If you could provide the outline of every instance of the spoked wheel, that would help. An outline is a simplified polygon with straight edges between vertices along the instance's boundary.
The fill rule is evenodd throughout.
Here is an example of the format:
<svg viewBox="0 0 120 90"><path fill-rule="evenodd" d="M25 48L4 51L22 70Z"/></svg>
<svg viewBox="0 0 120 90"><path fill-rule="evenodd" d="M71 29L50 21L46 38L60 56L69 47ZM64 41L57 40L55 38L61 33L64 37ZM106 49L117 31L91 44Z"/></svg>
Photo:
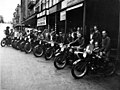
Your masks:
<svg viewBox="0 0 120 90"><path fill-rule="evenodd" d="M25 52L27 53L31 53L32 49L32 47L30 43L26 43L24 47Z"/></svg>
<svg viewBox="0 0 120 90"><path fill-rule="evenodd" d="M115 70L115 64L111 62L109 62L104 71L105 76L109 76L113 74L114 74Z"/></svg>
<svg viewBox="0 0 120 90"><path fill-rule="evenodd" d="M67 64L67 62L65 58L62 57L64 56L57 56L56 58L55 56L54 65L57 69L61 69L65 68L65 67Z"/></svg>
<svg viewBox="0 0 120 90"><path fill-rule="evenodd" d="M6 43L6 40L3 39L1 42L1 46L4 47L5 47Z"/></svg>
<svg viewBox="0 0 120 90"><path fill-rule="evenodd" d="M37 45L37 46L34 47L33 52L34 56L39 57L41 57L44 53L42 46Z"/></svg>
<svg viewBox="0 0 120 90"><path fill-rule="evenodd" d="M80 62L82 63L78 63L74 65L73 66L71 70L71 73L74 78L79 79L83 77L87 72L87 66L83 63L85 62Z"/></svg>
<svg viewBox="0 0 120 90"><path fill-rule="evenodd" d="M45 59L48 60L49 60L53 57L54 51L53 49L47 49L45 55Z"/></svg>
<svg viewBox="0 0 120 90"><path fill-rule="evenodd" d="M16 49L19 50L20 50L19 44L21 43L18 41L17 41L16 45Z"/></svg>
<svg viewBox="0 0 120 90"><path fill-rule="evenodd" d="M14 48L17 49L17 40L15 40L14 44Z"/></svg>
<svg viewBox="0 0 120 90"><path fill-rule="evenodd" d="M24 51L24 42L21 42L20 45L20 50L23 51Z"/></svg>

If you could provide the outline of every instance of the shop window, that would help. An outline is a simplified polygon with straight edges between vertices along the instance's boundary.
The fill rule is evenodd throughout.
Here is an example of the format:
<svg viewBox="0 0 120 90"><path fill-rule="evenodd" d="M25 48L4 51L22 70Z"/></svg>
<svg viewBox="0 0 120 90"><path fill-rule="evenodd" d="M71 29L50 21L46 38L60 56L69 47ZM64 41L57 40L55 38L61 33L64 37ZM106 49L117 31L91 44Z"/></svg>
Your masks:
<svg viewBox="0 0 120 90"><path fill-rule="evenodd" d="M52 5L52 0L49 0L49 7L53 6Z"/></svg>
<svg viewBox="0 0 120 90"><path fill-rule="evenodd" d="M49 8L49 0L46 0L46 8Z"/></svg>
<svg viewBox="0 0 120 90"><path fill-rule="evenodd" d="M56 0L53 0L53 5L57 4L56 3Z"/></svg>

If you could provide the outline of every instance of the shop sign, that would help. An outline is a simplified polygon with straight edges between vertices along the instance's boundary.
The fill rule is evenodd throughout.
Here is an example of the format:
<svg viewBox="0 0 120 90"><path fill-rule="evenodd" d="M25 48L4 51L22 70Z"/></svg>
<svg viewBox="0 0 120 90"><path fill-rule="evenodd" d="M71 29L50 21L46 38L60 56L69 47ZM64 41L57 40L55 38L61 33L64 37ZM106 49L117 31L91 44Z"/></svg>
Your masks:
<svg viewBox="0 0 120 90"><path fill-rule="evenodd" d="M63 9L67 7L67 0L63 0L65 1L62 1L61 9Z"/></svg>
<svg viewBox="0 0 120 90"><path fill-rule="evenodd" d="M44 11L40 12L42 13L37 14L37 18L38 18L45 15L46 13L45 9Z"/></svg>
<svg viewBox="0 0 120 90"><path fill-rule="evenodd" d="M67 0L67 7L81 2L85 0Z"/></svg>
<svg viewBox="0 0 120 90"><path fill-rule="evenodd" d="M60 21L66 20L66 11L62 11L60 14Z"/></svg>
<svg viewBox="0 0 120 90"><path fill-rule="evenodd" d="M37 26L42 26L46 25L46 17L43 17L37 20Z"/></svg>
<svg viewBox="0 0 120 90"><path fill-rule="evenodd" d="M49 14L53 13L57 11L57 6L55 6L49 9Z"/></svg>

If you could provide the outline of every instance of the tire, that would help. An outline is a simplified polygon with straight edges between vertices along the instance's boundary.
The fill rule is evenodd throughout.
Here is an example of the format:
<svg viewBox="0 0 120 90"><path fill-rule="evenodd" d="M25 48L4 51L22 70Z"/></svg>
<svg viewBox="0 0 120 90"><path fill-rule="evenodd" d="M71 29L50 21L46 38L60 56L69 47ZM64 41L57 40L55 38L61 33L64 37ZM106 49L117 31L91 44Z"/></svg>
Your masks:
<svg viewBox="0 0 120 90"><path fill-rule="evenodd" d="M30 43L26 43L24 47L24 49L27 54L30 53L31 53L32 49L31 44Z"/></svg>
<svg viewBox="0 0 120 90"><path fill-rule="evenodd" d="M12 40L11 44L14 49L14 40Z"/></svg>
<svg viewBox="0 0 120 90"><path fill-rule="evenodd" d="M42 56L44 53L44 51L42 47L38 45L36 45L33 50L33 53L35 57L42 57Z"/></svg>
<svg viewBox="0 0 120 90"><path fill-rule="evenodd" d="M24 41L20 43L20 50L23 51L24 51Z"/></svg>
<svg viewBox="0 0 120 90"><path fill-rule="evenodd" d="M53 56L54 52L54 50L50 48L46 50L45 57L46 60L50 60Z"/></svg>
<svg viewBox="0 0 120 90"><path fill-rule="evenodd" d="M14 48L17 49L17 40L15 40L14 44Z"/></svg>
<svg viewBox="0 0 120 90"><path fill-rule="evenodd" d="M78 62L77 64L73 65L72 69L71 69L71 73L72 75L75 79L79 79L86 75L87 72L87 66L85 65L84 62ZM80 74L77 74L77 73L80 73ZM82 70L80 70L82 68ZM84 65L84 66L83 65ZM83 67L82 67L83 66ZM79 71L78 71L79 70Z"/></svg>
<svg viewBox="0 0 120 90"><path fill-rule="evenodd" d="M59 70L65 68L65 67L67 64L67 62L65 58L64 59L62 55L59 56L55 57L54 64L55 67Z"/></svg>
<svg viewBox="0 0 120 90"><path fill-rule="evenodd" d="M109 76L114 74L115 72L115 64L111 62L110 61L104 71L105 76Z"/></svg>
<svg viewBox="0 0 120 90"><path fill-rule="evenodd" d="M6 40L4 38L1 42L1 46L4 47L5 47L6 43Z"/></svg>
<svg viewBox="0 0 120 90"><path fill-rule="evenodd" d="M19 43L20 45L20 41L17 41L16 45L16 49L19 50L20 50Z"/></svg>

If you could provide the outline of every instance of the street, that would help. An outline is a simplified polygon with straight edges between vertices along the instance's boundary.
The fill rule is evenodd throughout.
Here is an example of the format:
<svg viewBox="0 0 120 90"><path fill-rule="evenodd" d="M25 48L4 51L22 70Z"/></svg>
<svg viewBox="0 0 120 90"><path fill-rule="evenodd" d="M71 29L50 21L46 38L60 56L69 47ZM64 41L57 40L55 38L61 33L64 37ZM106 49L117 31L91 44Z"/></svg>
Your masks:
<svg viewBox="0 0 120 90"><path fill-rule="evenodd" d="M86 76L82 79L77 80L73 78L70 72L70 67L67 67L63 70L58 70L54 67L53 62L53 60L47 61L42 57L43 58L37 58L33 56L35 55L29 54L25 54L24 52L18 51L14 49L11 47L0 47L0 51L1 69L1 90L120 90L120 77L119 77L115 75L110 77L102 78L104 77L90 76Z"/></svg>

